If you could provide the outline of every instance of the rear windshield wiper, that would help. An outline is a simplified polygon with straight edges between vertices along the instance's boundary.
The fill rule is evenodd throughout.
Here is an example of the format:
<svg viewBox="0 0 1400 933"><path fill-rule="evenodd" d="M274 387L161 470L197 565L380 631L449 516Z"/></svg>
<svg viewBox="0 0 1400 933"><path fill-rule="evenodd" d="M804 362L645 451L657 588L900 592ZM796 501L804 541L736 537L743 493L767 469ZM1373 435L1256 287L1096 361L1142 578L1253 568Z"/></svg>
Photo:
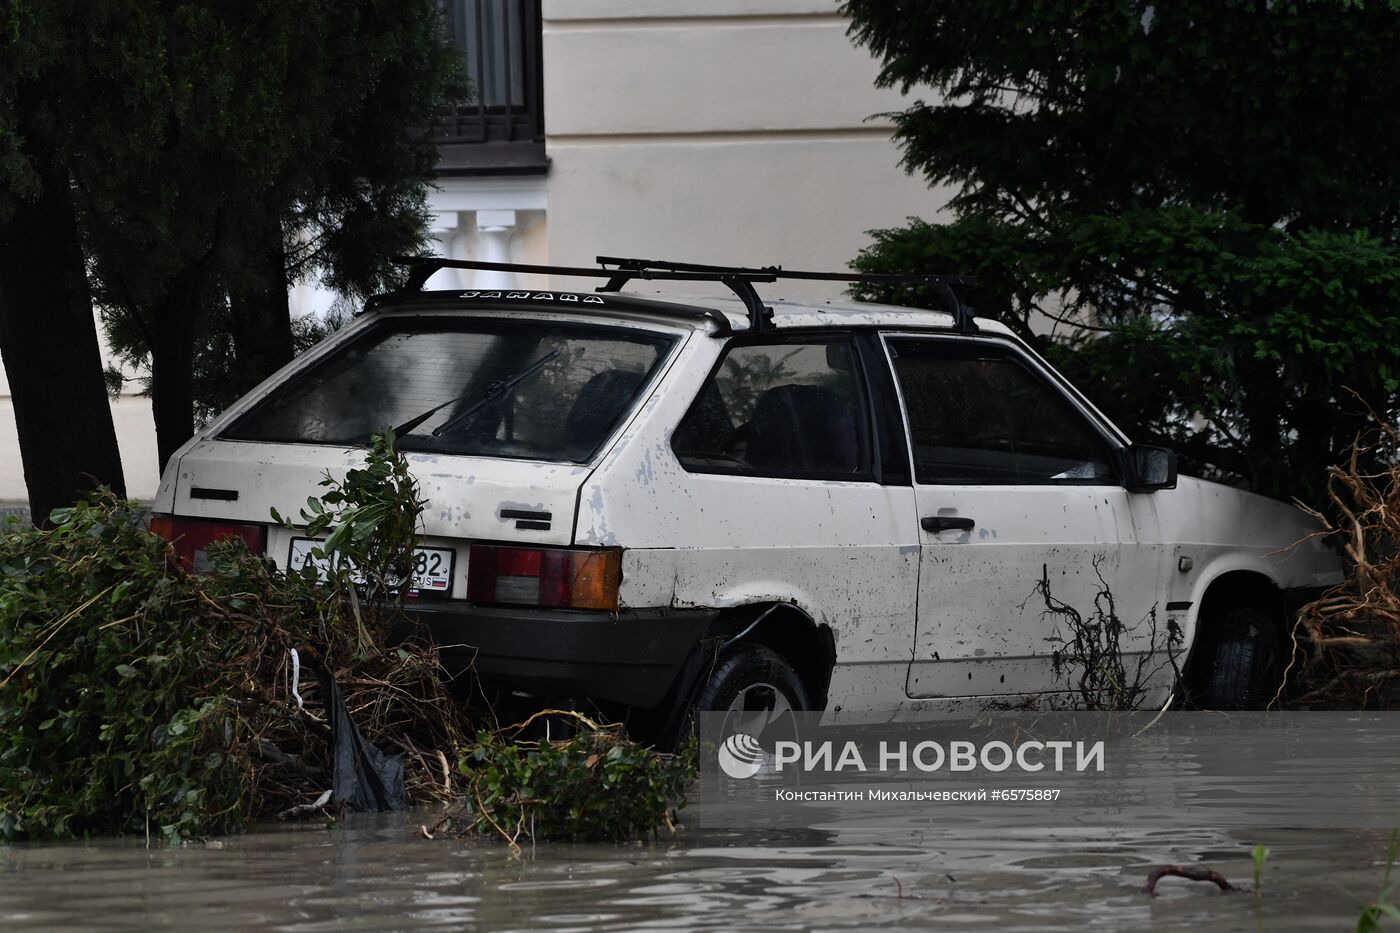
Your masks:
<svg viewBox="0 0 1400 933"><path fill-rule="evenodd" d="M433 437L439 437L449 429L466 420L488 404L559 356L562 350L557 348L529 365L518 373L491 383L472 406L437 427L431 433ZM418 427L442 409L477 397L478 393L474 392L450 399L418 415L394 428L394 436L397 441Z"/></svg>

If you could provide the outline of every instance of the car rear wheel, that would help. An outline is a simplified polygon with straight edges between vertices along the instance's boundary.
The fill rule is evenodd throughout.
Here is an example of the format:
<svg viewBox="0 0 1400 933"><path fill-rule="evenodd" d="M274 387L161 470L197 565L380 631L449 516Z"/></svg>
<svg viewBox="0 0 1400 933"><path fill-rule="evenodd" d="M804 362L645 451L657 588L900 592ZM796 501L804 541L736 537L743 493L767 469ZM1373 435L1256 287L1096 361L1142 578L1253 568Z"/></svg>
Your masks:
<svg viewBox="0 0 1400 933"><path fill-rule="evenodd" d="M726 712L738 718L764 717L770 720L785 714L809 709L809 699L800 679L790 664L770 648L756 644L738 645L723 655L696 701L696 710L703 712Z"/></svg>
<svg viewBox="0 0 1400 933"><path fill-rule="evenodd" d="M1247 608L1231 608L1208 620L1203 620L1204 631L1210 634L1208 667L1203 673L1199 705L1207 709L1226 710L1263 709L1273 699L1281 678L1281 650L1277 627L1269 615L1261 611Z"/></svg>

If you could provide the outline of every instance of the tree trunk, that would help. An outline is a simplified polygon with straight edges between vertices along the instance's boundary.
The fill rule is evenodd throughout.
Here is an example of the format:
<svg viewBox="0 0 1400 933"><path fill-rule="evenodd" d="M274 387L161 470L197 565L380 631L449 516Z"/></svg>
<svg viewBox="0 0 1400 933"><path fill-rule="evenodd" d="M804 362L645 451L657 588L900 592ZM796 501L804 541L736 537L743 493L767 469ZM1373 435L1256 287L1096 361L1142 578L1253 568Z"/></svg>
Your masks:
<svg viewBox="0 0 1400 933"><path fill-rule="evenodd" d="M194 433L194 343L204 298L199 286L203 277L201 269L197 267L176 277L153 310L153 334L151 354L153 415L156 429L158 456L163 471L171 457Z"/></svg>
<svg viewBox="0 0 1400 933"><path fill-rule="evenodd" d="M263 239L250 250L253 259L245 281L231 291L231 328L236 366L235 386L241 395L293 359L293 348L285 254L280 221L273 213L263 225Z"/></svg>
<svg viewBox="0 0 1400 933"><path fill-rule="evenodd" d="M1286 449L1283 441L1285 414L1283 399L1285 390L1274 365L1269 362L1243 358L1236 361L1236 370L1239 376L1241 405L1248 431L1245 447L1248 466L1247 480L1252 491L1275 498L1289 498L1291 464L1285 463Z"/></svg>
<svg viewBox="0 0 1400 933"><path fill-rule="evenodd" d="M103 372L90 292L66 172L40 155L34 161L43 188L37 199L20 201L14 213L0 226L0 352L10 387L31 514L38 524L46 524L51 510L71 504L85 492L104 484L125 497L125 483Z"/></svg>

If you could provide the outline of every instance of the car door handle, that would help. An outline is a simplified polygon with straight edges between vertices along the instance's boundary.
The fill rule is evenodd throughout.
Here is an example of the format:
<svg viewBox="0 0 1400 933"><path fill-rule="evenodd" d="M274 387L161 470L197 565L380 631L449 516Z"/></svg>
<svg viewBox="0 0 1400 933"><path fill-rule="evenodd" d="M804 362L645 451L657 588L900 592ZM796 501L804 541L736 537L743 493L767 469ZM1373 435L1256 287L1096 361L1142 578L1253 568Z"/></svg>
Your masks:
<svg viewBox="0 0 1400 933"><path fill-rule="evenodd" d="M975 522L972 518L956 516L929 516L921 519L921 527L926 531L935 533L947 530L970 530L975 527Z"/></svg>

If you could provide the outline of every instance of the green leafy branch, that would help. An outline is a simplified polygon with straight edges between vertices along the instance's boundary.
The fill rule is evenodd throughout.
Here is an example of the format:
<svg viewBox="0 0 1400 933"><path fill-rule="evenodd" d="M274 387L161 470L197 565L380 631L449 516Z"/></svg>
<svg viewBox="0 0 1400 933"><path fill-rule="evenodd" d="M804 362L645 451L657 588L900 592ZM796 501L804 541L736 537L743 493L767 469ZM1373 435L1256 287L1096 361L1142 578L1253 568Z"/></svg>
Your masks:
<svg viewBox="0 0 1400 933"><path fill-rule="evenodd" d="M380 603L398 604L412 584L414 557L424 505L417 481L410 473L406 459L396 448L392 429L373 434L365 453L366 467L347 470L344 480L337 480L328 470L319 485L329 490L318 497L308 497L306 507L300 510L301 523L307 536L323 539L311 549L311 557L325 568L332 596L348 599L364 650L376 647L366 623L366 615L376 620ZM317 566L309 563L298 570L309 583L318 577ZM284 527L292 529L299 527L272 508L272 518Z"/></svg>

